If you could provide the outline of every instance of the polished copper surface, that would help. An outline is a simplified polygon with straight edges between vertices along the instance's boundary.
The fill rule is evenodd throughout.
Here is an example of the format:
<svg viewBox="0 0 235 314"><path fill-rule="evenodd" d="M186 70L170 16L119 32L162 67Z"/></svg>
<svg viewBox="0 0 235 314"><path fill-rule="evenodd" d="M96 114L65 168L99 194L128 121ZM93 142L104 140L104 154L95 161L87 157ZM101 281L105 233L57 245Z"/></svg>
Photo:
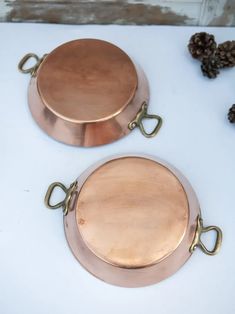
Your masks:
<svg viewBox="0 0 235 314"><path fill-rule="evenodd" d="M155 283L164 279L174 273L191 255L189 249L192 243L197 225L197 218L200 211L197 198L189 183L179 171L164 161L147 156L134 156L130 155L110 158L98 163L82 174L77 181L77 189L73 196L68 215L64 219L65 232L70 247L75 256L84 267L95 276L107 282L121 286L132 287L142 286Z"/></svg>
<svg viewBox="0 0 235 314"><path fill-rule="evenodd" d="M151 160L132 157L134 158L124 158L108 162L96 170L87 180L81 189L76 208L76 215L78 227L85 243L97 256L112 264L128 268L144 267L158 262L173 252L181 241L186 231L188 220L188 201L184 190L178 179L165 167Z"/></svg>
<svg viewBox="0 0 235 314"><path fill-rule="evenodd" d="M36 76L32 77L29 87L28 97L30 109L33 116L41 128L54 138L68 144L88 147L110 143L122 137L130 132L128 125L136 116L144 101L148 102L149 92L147 80L142 70L134 64L127 54L114 45L101 40L91 39L80 39L61 45L46 56L39 66Z"/></svg>
<svg viewBox="0 0 235 314"><path fill-rule="evenodd" d="M128 55L119 48L107 42L93 39L82 39L66 43L52 51L39 68L37 75L37 82L38 90L46 106L57 115L67 120L75 122L94 122L106 120L116 115L127 106L134 96L137 86L137 74L134 65Z"/></svg>

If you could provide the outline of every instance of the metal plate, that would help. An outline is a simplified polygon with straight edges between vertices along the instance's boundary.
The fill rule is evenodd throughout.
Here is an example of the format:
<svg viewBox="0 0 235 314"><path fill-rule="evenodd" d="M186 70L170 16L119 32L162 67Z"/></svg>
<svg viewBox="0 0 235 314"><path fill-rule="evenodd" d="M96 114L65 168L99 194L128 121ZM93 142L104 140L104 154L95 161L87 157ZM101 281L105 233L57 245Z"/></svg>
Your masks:
<svg viewBox="0 0 235 314"><path fill-rule="evenodd" d="M40 67L37 74L37 84L39 93L47 107L58 116L70 121L82 123L94 122L106 120L116 115L126 107L134 97L138 82L137 73L134 65L128 55L119 48L112 44L105 41L90 39L80 39L63 44L51 52L46 58Z"/></svg>
<svg viewBox="0 0 235 314"><path fill-rule="evenodd" d="M76 191L73 196L68 214L64 219L65 231L69 246L77 259L87 270L97 277L112 284L128 287L134 287L152 284L167 278L179 269L191 255L190 247L194 238L197 226L197 218L200 213L199 203L193 190L186 178L176 169L164 161L147 156L141 156L130 155L110 158L95 165L86 171L78 178Z"/></svg>
<svg viewBox="0 0 235 314"><path fill-rule="evenodd" d="M103 165L90 175L81 189L76 207L77 224L83 239L89 248L99 257L111 264L127 268L142 267L157 263L175 250L183 238L187 227L189 212L187 196L180 182L171 171L156 162L146 159L133 157L114 160Z"/></svg>

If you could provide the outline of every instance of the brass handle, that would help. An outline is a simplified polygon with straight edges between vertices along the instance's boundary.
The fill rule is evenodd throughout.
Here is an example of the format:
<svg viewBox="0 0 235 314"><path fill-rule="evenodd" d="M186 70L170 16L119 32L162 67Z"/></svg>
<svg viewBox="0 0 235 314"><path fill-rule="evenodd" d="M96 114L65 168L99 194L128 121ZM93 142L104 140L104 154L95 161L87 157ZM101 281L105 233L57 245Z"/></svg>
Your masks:
<svg viewBox="0 0 235 314"><path fill-rule="evenodd" d="M29 53L25 55L20 61L18 65L18 67L19 71L26 74L29 73L32 75L33 71L34 71L35 67L39 61L40 59L36 54L32 53ZM31 60L31 58L35 59L36 63L32 67L26 68L24 68L25 65L30 58Z"/></svg>
<svg viewBox="0 0 235 314"><path fill-rule="evenodd" d="M192 253L195 249L196 247L200 247L200 248L205 254L213 256L214 255L218 253L221 247L222 243L222 232L220 228L216 226L210 226L204 227L203 225L203 221L201 217L198 217L197 228L194 240L190 248L190 252ZM205 245L203 243L201 239L201 234L214 230L216 233L216 238L214 246L212 250L207 249Z"/></svg>
<svg viewBox="0 0 235 314"><path fill-rule="evenodd" d="M69 188L68 188L63 184L59 182L55 182L50 185L47 190L44 201L45 205L50 209L56 209L62 207L63 209L63 214L66 215L67 215L70 201L72 196L72 194L76 188L77 183L75 180L75 182L71 184ZM56 204L52 205L50 202L51 196L55 188L57 188L57 187L61 188L65 193L65 199L60 202Z"/></svg>
<svg viewBox="0 0 235 314"><path fill-rule="evenodd" d="M222 242L222 232L220 228L216 226L210 226L206 227L203 227L201 231L201 234L212 230L216 231L216 240L214 246L215 247L211 250L208 250L200 239L199 240L198 246L200 247L202 251L208 255L214 255L218 253L220 249Z"/></svg>
<svg viewBox="0 0 235 314"><path fill-rule="evenodd" d="M21 59L18 65L18 67L19 71L25 74L31 73L31 76L35 76L37 70L40 65L44 59L47 55L48 54L43 55L42 59L41 57L40 59L36 54L32 53L28 53ZM31 67L27 68L25 68L25 66L29 59L30 59L33 58L35 60L35 64Z"/></svg>
<svg viewBox="0 0 235 314"><path fill-rule="evenodd" d="M143 135L148 138L154 137L158 132L160 129L162 125L162 119L160 116L152 114L148 114L147 112L147 108L148 106L146 102L145 101L142 105L142 106L135 119L129 123L128 127L131 131L132 130L136 127L139 127L140 130ZM155 127L152 132L149 133L144 129L143 122L144 119L153 119L157 120L157 123Z"/></svg>

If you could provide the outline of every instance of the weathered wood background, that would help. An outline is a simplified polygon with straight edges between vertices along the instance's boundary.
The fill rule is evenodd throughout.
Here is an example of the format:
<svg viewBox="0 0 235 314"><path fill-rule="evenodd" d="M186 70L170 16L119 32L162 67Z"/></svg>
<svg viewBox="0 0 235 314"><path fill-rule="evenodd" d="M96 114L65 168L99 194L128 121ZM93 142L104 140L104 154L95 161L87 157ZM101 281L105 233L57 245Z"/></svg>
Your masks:
<svg viewBox="0 0 235 314"><path fill-rule="evenodd" d="M115 1L101 0L90 0L86 1L82 0L0 0L0 21L21 22L39 22L54 23L77 24L158 24L181 25L225 26L230 26L235 25L235 0L135 0L119 0Z"/></svg>

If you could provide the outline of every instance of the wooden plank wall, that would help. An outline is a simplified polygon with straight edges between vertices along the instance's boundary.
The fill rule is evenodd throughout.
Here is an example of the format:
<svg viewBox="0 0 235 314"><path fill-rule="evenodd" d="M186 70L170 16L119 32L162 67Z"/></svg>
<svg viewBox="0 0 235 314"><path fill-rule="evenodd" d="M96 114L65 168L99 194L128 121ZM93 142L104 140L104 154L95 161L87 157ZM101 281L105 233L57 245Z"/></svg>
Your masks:
<svg viewBox="0 0 235 314"><path fill-rule="evenodd" d="M119 0L115 1L111 0L90 0L86 1L82 0L0 0L0 22L38 22L53 23L76 24L145 24L178 25L226 26L230 26L235 25L235 0L140 0Z"/></svg>

